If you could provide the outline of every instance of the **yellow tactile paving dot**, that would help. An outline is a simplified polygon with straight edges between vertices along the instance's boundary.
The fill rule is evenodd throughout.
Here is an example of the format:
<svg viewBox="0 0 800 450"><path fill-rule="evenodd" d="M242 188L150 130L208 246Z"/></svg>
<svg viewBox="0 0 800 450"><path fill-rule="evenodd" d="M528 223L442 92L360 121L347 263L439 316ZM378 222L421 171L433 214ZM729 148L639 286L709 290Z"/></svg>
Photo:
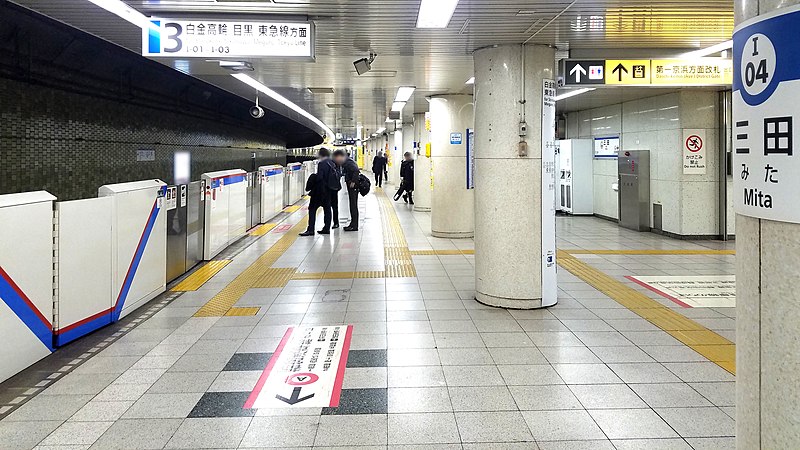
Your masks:
<svg viewBox="0 0 800 450"><path fill-rule="evenodd" d="M307 227L308 217L306 216L253 263L195 313L195 317L220 317L226 314L251 287L281 287L286 285L294 273L295 268L283 269L276 269L270 268L280 257L298 238L298 233Z"/></svg>
<svg viewBox="0 0 800 450"><path fill-rule="evenodd" d="M378 196L379 204L381 213L382 231L384 243L385 277L389 278L408 277L416 277L417 273L411 257L412 253L409 251L407 242L399 220L389 198L384 194Z"/></svg>
<svg viewBox="0 0 800 450"><path fill-rule="evenodd" d="M255 236L261 236L266 235L266 234L277 226L277 224L273 223L267 223L256 227L252 232L251 230L250 235Z"/></svg>
<svg viewBox="0 0 800 450"><path fill-rule="evenodd" d="M288 206L282 211L289 213L293 213L299 210L300 210L301 206L299 205L290 205L292 206Z"/></svg>
<svg viewBox="0 0 800 450"><path fill-rule="evenodd" d="M198 289L221 270L231 262L231 260L220 260L216 261L210 261L173 287L170 291L177 292L195 291Z"/></svg>
<svg viewBox="0 0 800 450"><path fill-rule="evenodd" d="M559 251L558 256L559 265L638 315L661 329L673 337L729 372L735 375L735 346L732 342L675 311L663 305L581 261L565 251Z"/></svg>
<svg viewBox="0 0 800 450"><path fill-rule="evenodd" d="M720 250L708 249L704 250L694 249L676 249L672 250L664 249L643 249L639 250L563 250L567 253L574 255L584 255L588 254L599 255L736 255L735 250Z"/></svg>
<svg viewBox="0 0 800 450"><path fill-rule="evenodd" d="M241 317L252 316L256 316L261 308L259 307L233 307L226 312L225 316Z"/></svg>

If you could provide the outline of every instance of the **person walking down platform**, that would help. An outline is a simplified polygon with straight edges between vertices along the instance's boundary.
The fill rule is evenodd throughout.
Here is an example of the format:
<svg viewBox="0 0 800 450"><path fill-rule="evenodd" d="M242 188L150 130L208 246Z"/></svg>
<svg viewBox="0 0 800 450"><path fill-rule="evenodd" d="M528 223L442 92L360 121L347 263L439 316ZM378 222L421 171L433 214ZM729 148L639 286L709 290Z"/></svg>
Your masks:
<svg viewBox="0 0 800 450"><path fill-rule="evenodd" d="M383 152L378 152L378 154L374 157L373 161L372 170L374 174L377 187L382 187L382 183L384 178L384 174L386 170L388 161L386 157L383 154Z"/></svg>
<svg viewBox="0 0 800 450"><path fill-rule="evenodd" d="M308 229L299 236L313 236L315 232L316 217L318 208L322 207L324 215L324 228L319 230L319 234L330 234L332 218L332 205L331 201L336 198L336 193L340 188L340 177L339 170L335 163L330 158L331 155L329 149L323 148L318 151L319 162L317 173L310 176L306 185L306 189L310 194L311 198L309 208Z"/></svg>
<svg viewBox="0 0 800 450"><path fill-rule="evenodd" d="M401 195L406 203L414 204L413 200L414 180L414 161L411 153L407 151L404 155L404 160L401 164L400 173L401 183L399 188L394 197L394 201L398 201Z"/></svg>
<svg viewBox="0 0 800 450"><path fill-rule="evenodd" d="M358 231L359 227L359 221L358 198L359 194L358 183L360 172L357 164L353 159L349 158L343 150L336 150L333 155L333 160L341 169L345 179L345 183L349 197L349 204L351 220L350 225L344 228L345 231Z"/></svg>

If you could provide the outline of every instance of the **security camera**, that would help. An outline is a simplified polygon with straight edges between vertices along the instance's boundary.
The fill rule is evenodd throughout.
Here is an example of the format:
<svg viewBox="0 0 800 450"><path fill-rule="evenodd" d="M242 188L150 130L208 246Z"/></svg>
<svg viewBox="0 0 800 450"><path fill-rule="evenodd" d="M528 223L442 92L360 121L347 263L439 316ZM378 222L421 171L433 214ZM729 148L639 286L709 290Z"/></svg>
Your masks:
<svg viewBox="0 0 800 450"><path fill-rule="evenodd" d="M265 110L261 107L259 105L259 99L257 94L255 100L255 105L251 107L250 106L249 112L252 117L256 119L258 119L263 118L265 114Z"/></svg>
<svg viewBox="0 0 800 450"><path fill-rule="evenodd" d="M265 110L261 107L257 105L253 105L255 106L250 107L249 111L251 116L256 119L258 119L263 118L265 114Z"/></svg>
<svg viewBox="0 0 800 450"><path fill-rule="evenodd" d="M363 58L358 60L353 63L357 73L359 76L364 74L368 72L372 69L372 64L378 55L374 53L370 53L369 58Z"/></svg>

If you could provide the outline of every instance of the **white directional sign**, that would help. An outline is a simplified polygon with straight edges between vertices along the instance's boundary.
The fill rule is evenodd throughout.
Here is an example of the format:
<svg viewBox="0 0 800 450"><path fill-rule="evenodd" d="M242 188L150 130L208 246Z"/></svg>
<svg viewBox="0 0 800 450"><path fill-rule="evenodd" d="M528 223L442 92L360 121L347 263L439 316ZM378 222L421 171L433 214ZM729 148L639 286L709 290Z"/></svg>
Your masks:
<svg viewBox="0 0 800 450"><path fill-rule="evenodd" d="M585 85L604 84L605 76L605 60L567 60L565 68L566 77L566 84L571 85Z"/></svg>
<svg viewBox="0 0 800 450"><path fill-rule="evenodd" d="M143 36L142 55L150 57L185 57L221 58L238 57L246 58L257 57L297 57L314 58L314 24L310 22L260 21L239 21L208 19L167 19L154 17L150 19L154 26L142 29Z"/></svg>
<svg viewBox="0 0 800 450"><path fill-rule="evenodd" d="M797 150L800 143L794 131L794 113L800 113L800 55L797 50L797 30L800 26L800 6L777 10L742 23L736 29L734 35L733 130L735 154L733 163L735 212L748 216L795 223L800 223L800 208L797 203L800 190L800 157Z"/></svg>
<svg viewBox="0 0 800 450"><path fill-rule="evenodd" d="M288 329L245 404L244 409L310 407L338 407L352 331L352 326L338 325L292 328Z"/></svg>

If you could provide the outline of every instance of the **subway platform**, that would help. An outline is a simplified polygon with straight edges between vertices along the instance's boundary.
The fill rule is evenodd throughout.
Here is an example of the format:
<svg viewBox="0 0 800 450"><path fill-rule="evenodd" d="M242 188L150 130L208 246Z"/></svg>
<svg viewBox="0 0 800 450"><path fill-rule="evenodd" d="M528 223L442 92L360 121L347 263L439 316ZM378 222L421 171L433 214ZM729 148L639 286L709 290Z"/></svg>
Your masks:
<svg viewBox="0 0 800 450"><path fill-rule="evenodd" d="M307 223L307 208L293 208L282 221L257 227L245 241L206 264L124 320L65 347L0 386L0 447L6 449L314 448L537 449L734 449L735 309L728 299L704 295L702 288L712 282L712 293L734 273L733 243L686 241L622 229L599 218L558 217L559 302L552 308L530 311L504 310L481 305L474 300L474 241L431 238L430 216L389 200L389 188L361 199L361 232L299 238ZM298 370L304 350L325 338L327 347L306 369Z"/></svg>

